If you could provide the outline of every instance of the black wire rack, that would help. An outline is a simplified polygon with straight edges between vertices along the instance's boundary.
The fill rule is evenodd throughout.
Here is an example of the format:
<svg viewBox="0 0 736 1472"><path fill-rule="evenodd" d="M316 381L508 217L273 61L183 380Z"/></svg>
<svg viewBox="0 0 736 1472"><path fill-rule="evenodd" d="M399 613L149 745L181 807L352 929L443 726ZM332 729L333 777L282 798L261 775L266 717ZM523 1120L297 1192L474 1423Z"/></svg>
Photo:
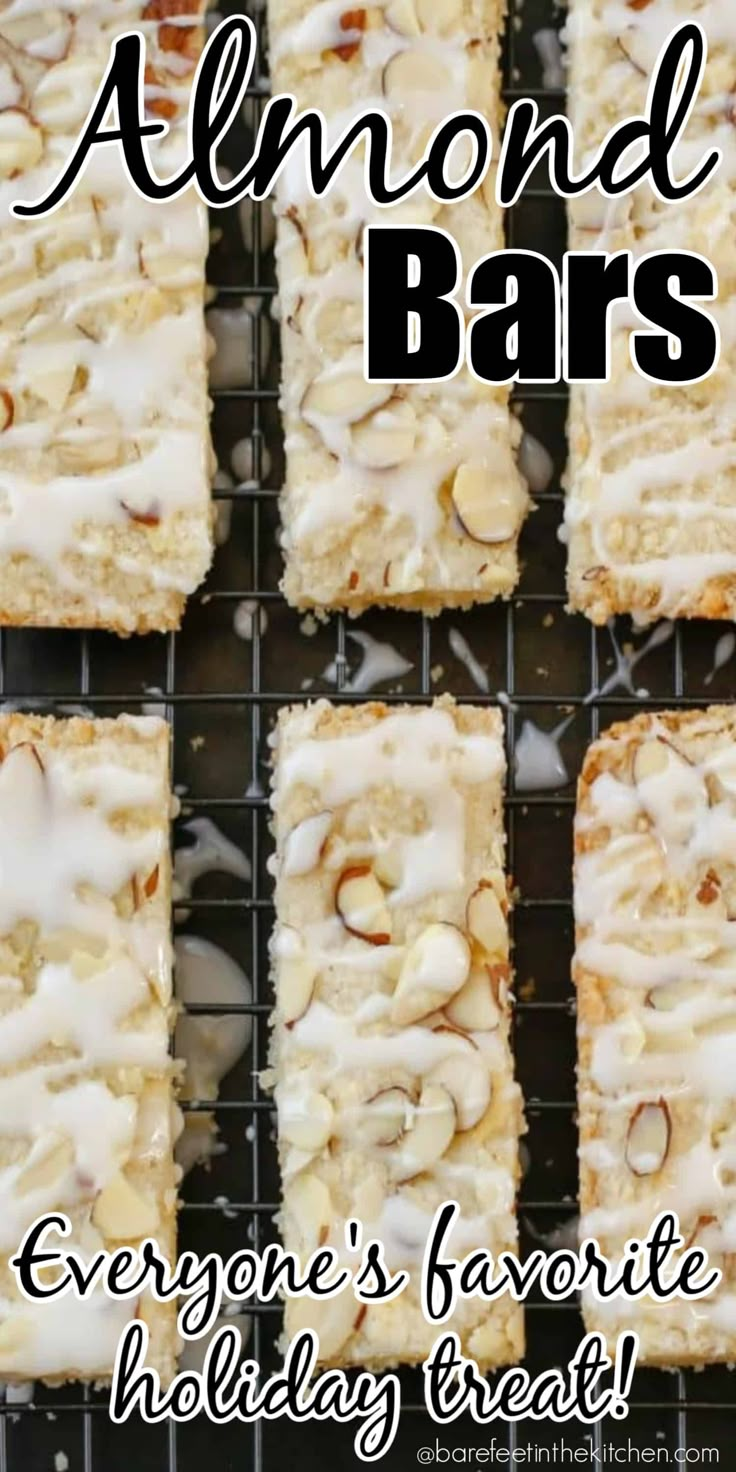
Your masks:
<svg viewBox="0 0 736 1472"><path fill-rule="evenodd" d="M225 1151L184 1178L180 1246L229 1254L246 1244L262 1248L272 1237L279 1189L270 1100L260 1092L257 1075L267 1062L269 991L267 946L273 911L268 873L267 736L278 706L324 693L346 700L355 627L393 645L412 665L399 683L379 690L387 701L425 702L442 689L478 703L504 697L509 763L507 818L509 864L521 894L515 911L516 1063L527 1103L526 1166L519 1208L522 1242L527 1247L569 1239L576 1215L575 1028L569 965L572 947L570 891L574 781L586 744L600 729L642 705L645 695L618 689L595 697L613 667L611 635L564 613L564 549L559 542L566 403L565 386L527 390L516 397L525 428L552 453L556 473L524 530L522 583L510 602L438 618L375 610L354 626L341 617L308 626L280 597L277 497L284 467L277 402L279 369L270 207L249 204L214 215L209 273L214 310L235 313L242 339L242 370L214 389L214 440L222 475L215 493L221 515L232 522L204 591L192 600L180 634L123 641L101 634L9 630L0 635L0 686L6 702L63 713L79 706L104 714L160 708L171 724L175 782L183 803L176 844L187 844L186 822L194 815L210 817L249 857L250 881L213 873L203 876L177 915L178 929L216 942L243 966L252 983L253 1004L236 1009L197 1003L194 1012L249 1012L253 1042L221 1087L214 1109ZM209 1458L224 1472L274 1472L283 1465L354 1467L353 1428L283 1422L216 1426L203 1417L182 1425L111 1424L106 1393L90 1388L34 1388L0 1402L0 1471L69 1472L195 1472ZM419 1449L438 1445L469 1465L493 1464L492 1443L531 1465L571 1462L581 1449L637 1466L643 1448L654 1448L658 1464L716 1460L732 1443L736 1402L730 1371L720 1367L701 1374L636 1371L628 1420L595 1427L525 1422L478 1427L469 1417L439 1430L424 1412L420 1371L402 1372L402 1415L398 1437L382 1465L390 1472L416 1462ZM731 698L731 666L714 672L714 627L695 624L679 627L636 668L650 705L662 707ZM545 87L537 33L565 20L555 0L511 0L506 47L506 98L533 94L545 115L563 107L565 94ZM517 792L512 752L524 718L549 731L572 715L560 743L570 780L552 792ZM535 1301L527 1306L528 1367L534 1372L568 1362L583 1331L576 1306ZM508 243L542 249L559 261L565 246L564 206L536 177L508 218ZM249 1348L267 1375L276 1367L279 1309L251 1303ZM225 146L234 170L243 144L252 141L266 90L259 80L247 97L241 134ZM452 629L460 631L488 673L488 693L481 692L449 644ZM251 615L249 640L235 635L233 617L244 600ZM265 17L257 8L260 72L266 71ZM619 619L615 637L639 642Z"/></svg>

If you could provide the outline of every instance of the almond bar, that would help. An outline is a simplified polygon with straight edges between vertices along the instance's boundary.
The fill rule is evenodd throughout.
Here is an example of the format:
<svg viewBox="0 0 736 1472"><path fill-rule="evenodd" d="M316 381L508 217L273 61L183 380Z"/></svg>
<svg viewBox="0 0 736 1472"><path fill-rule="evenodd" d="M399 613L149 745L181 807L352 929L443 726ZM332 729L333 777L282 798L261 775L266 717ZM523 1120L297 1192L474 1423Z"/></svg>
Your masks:
<svg viewBox="0 0 736 1472"><path fill-rule="evenodd" d="M286 568L283 586L288 602L300 608L347 609L353 613L377 604L435 612L509 595L517 580L517 538L528 500L514 457L521 427L509 412L507 392L476 381L465 368L451 381L416 385L368 384L363 377L363 227L367 223L433 224L451 232L460 247L466 272L478 258L503 245L502 218L494 199L495 168L471 198L443 207L422 190L388 210L371 205L364 189L362 157L354 157L322 200L311 199L301 163L285 170L277 186L277 252L283 368L282 405L286 438L286 480L281 505ZM294 95L300 108L317 107L324 113L335 137L363 108L382 108L392 118L396 175L418 161L435 126L458 108L483 112L497 133L501 114L499 49L506 0L398 0L355 10L333 2L315 7L306 0L268 0L273 92Z"/></svg>
<svg viewBox="0 0 736 1472"><path fill-rule="evenodd" d="M657 0L653 3L612 3L608 0L571 0L568 16L570 111L580 167L589 162L609 130L617 123L643 112L649 83L659 51L679 22L698 21L707 35L709 58L701 90L673 163L673 176L683 179L716 147L724 153L720 168L697 195L679 203L661 203L647 185L613 201L592 193L570 202L570 247L577 250L632 251L634 259L656 249L685 250L707 257L718 273L718 301L704 304L721 330L721 359L717 370L702 382L681 387L653 384L636 373L629 356L630 328L646 325L624 305L612 308L612 375L609 384L572 385L569 424L570 456L567 479L568 585L570 605L600 625L617 612L631 613L642 623L661 617L733 618L736 614L736 452L734 340L736 273L732 223L735 199L736 157L733 99L736 83L736 9L710 0Z"/></svg>
<svg viewBox="0 0 736 1472"><path fill-rule="evenodd" d="M350 1288L333 1300L290 1299L286 1306L286 1337L308 1327L318 1332L322 1364L382 1366L423 1361L438 1335L420 1309L421 1262L433 1216L442 1201L456 1199L462 1211L448 1244L458 1258L477 1248L516 1250L515 1210L522 1111L510 1045L510 977L502 802L504 759L500 713L458 705L445 696L431 707L331 706L326 700L281 712L276 735L273 792L277 924L272 943L275 1008L270 1082L275 1085L283 1195L280 1225L285 1246L304 1259L321 1243L345 1253L344 1224L349 1217L362 1221L364 1242L375 1235L383 1242L389 1267L408 1270L411 1283L393 1303L360 1305ZM522 1307L506 1297L493 1304L463 1301L445 1327L458 1331L465 1352L486 1368L515 1361L524 1353Z"/></svg>
<svg viewBox="0 0 736 1472"><path fill-rule="evenodd" d="M586 1301L586 1326L614 1337L626 1328L639 1333L641 1362L671 1367L736 1359L736 1270L733 1252L736 1193L736 717L731 707L708 710L644 715L611 728L587 753L579 788L576 822L575 899L577 946L574 968L578 1000L581 1235L596 1237L608 1258L618 1263L630 1238L643 1238L661 1211L677 1212L685 1245L702 1247L723 1275L720 1287L703 1299Z"/></svg>
<svg viewBox="0 0 736 1472"><path fill-rule="evenodd" d="M170 1262L175 1256L176 1179L173 1152L175 1129L169 1035L171 1003L168 727L159 719L122 716L116 720L55 719L15 714L0 717L0 1339L0 1378L5 1381L105 1380L111 1376L119 1335L135 1316L146 1323L150 1334L148 1362L167 1383L175 1370L176 1307L143 1295L139 1300L112 1300L100 1289L84 1302L71 1295L35 1303L23 1298L7 1263L36 1217L61 1210L72 1222L72 1238L49 1234L47 1247L70 1247L84 1259L152 1236Z"/></svg>
<svg viewBox="0 0 736 1472"><path fill-rule="evenodd" d="M70 156L106 66L113 38L132 29L141 30L147 42L146 111L170 124L166 138L150 141L153 167L166 178L184 161L188 93L203 40L199 0L115 7L104 1L51 11L39 3L10 4L0 14L0 513L0 624L102 627L122 634L177 628L186 598L203 579L211 558L210 474L203 269L208 241L206 211L192 190L169 202L155 203L139 198L110 147L92 154L71 198L52 215L31 220L9 216L10 203L44 197Z"/></svg>

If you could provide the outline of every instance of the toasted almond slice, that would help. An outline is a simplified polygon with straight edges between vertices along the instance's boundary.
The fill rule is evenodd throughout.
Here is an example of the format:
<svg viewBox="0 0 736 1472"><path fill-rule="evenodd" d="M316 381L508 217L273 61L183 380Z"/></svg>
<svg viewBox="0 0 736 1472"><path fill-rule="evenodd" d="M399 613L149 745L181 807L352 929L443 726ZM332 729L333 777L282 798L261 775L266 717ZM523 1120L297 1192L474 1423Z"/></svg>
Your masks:
<svg viewBox="0 0 736 1472"><path fill-rule="evenodd" d="M494 475L487 463L462 463L455 473L451 494L455 511L464 530L474 540L483 544L494 544L509 540L515 535L519 524L521 510L519 499Z"/></svg>
<svg viewBox="0 0 736 1472"><path fill-rule="evenodd" d="M450 74L441 60L431 52L410 47L396 53L385 65L382 76L383 94L392 101L401 102L405 101L412 106L415 93L435 94L445 92L451 83Z"/></svg>
<svg viewBox="0 0 736 1472"><path fill-rule="evenodd" d="M30 57L43 62L58 62L66 56L70 44L74 22L70 15L59 9L41 7L23 12L14 19L3 19L3 37L16 49L26 52Z"/></svg>
<svg viewBox="0 0 736 1472"><path fill-rule="evenodd" d="M395 848L387 847L377 851L372 860L372 866L381 883L391 889L398 888L402 882L404 869L400 852Z"/></svg>
<svg viewBox="0 0 736 1472"><path fill-rule="evenodd" d="M632 1114L628 1129L625 1150L626 1162L633 1174L639 1177L655 1174L662 1168L668 1156L671 1137L671 1119L668 1104L661 1097L658 1101L640 1103Z"/></svg>
<svg viewBox="0 0 736 1472"><path fill-rule="evenodd" d="M25 1165L15 1181L13 1189L18 1196L22 1197L30 1193L47 1188L57 1182L69 1170L74 1160L74 1150L72 1142L68 1136L57 1137L49 1142L49 1147L40 1158Z"/></svg>
<svg viewBox="0 0 736 1472"><path fill-rule="evenodd" d="M306 1013L312 1001L318 970L317 964L304 953L283 957L279 963L278 979L277 1007L286 1027L290 1027Z"/></svg>
<svg viewBox="0 0 736 1472"><path fill-rule="evenodd" d="M649 991L646 998L646 1005L659 1011L672 1011L680 1006L693 1000L702 993L702 985L688 978L678 978L673 980L660 983Z"/></svg>
<svg viewBox="0 0 736 1472"><path fill-rule="evenodd" d="M141 1195L123 1174L119 1172L102 1190L96 1198L92 1213L92 1220L104 1237L111 1240L124 1240L144 1237L154 1233L159 1223L159 1216L155 1205Z"/></svg>
<svg viewBox="0 0 736 1472"><path fill-rule="evenodd" d="M22 109L10 107L0 110L0 178L10 178L23 171L33 168L40 160L43 150L43 135L41 129L30 115Z"/></svg>
<svg viewBox="0 0 736 1472"><path fill-rule="evenodd" d="M309 1170L305 1170L295 1177L288 1187L287 1208L297 1223L300 1239L300 1249L306 1257L324 1243L328 1237L333 1216L333 1206L329 1188L319 1177Z"/></svg>
<svg viewBox="0 0 736 1472"><path fill-rule="evenodd" d="M509 945L507 925L501 904L495 891L488 882L482 881L469 898L466 909L466 923L469 934L478 944L489 959L505 959L508 955Z"/></svg>
<svg viewBox="0 0 736 1472"><path fill-rule="evenodd" d="M708 807L708 796L705 782L699 770L664 739L657 738L641 743L635 750L633 762L633 776L643 805L665 842L683 843L689 840L699 819Z"/></svg>
<svg viewBox="0 0 736 1472"><path fill-rule="evenodd" d="M191 258L187 257L184 253L163 249L154 242L142 242L139 255L141 273L153 282L173 288L185 286L196 279L196 271Z"/></svg>
<svg viewBox="0 0 736 1472"><path fill-rule="evenodd" d="M454 1101L457 1119L456 1128L461 1132L472 1128L483 1116L491 1103L492 1081L487 1063L477 1049L468 1047L461 1052L453 1053L433 1067L428 1077L428 1082L438 1083L444 1086Z"/></svg>
<svg viewBox="0 0 736 1472"><path fill-rule="evenodd" d="M378 1092L358 1107L356 1120L350 1135L362 1146L387 1146L396 1143L402 1136L406 1127L407 1115L411 1100L406 1090L399 1086L392 1086Z"/></svg>
<svg viewBox="0 0 736 1472"><path fill-rule="evenodd" d="M419 36L421 31L414 0L390 0L384 11L384 18L389 27L400 35L412 38Z"/></svg>
<svg viewBox="0 0 736 1472"><path fill-rule="evenodd" d="M0 386L0 434L12 426L15 415L15 407L14 400L10 392L7 388Z"/></svg>
<svg viewBox="0 0 736 1472"><path fill-rule="evenodd" d="M44 961L55 962L70 961L75 954L87 954L99 962L106 956L108 948L108 938L93 932L87 932L75 927L61 927L41 936L38 943L39 954Z"/></svg>
<svg viewBox="0 0 736 1472"><path fill-rule="evenodd" d="M343 1292L330 1299L296 1298L289 1301L289 1331L294 1335L311 1328L317 1335L319 1340L319 1362L328 1362L339 1354L354 1331L358 1328L366 1314L366 1305L357 1301L349 1285Z"/></svg>
<svg viewBox="0 0 736 1472"><path fill-rule="evenodd" d="M383 406L392 398L395 391L392 385L368 382L357 372L337 372L332 369L314 379L306 391L301 406L302 413L309 423L322 417L338 420L346 425L356 423Z"/></svg>
<svg viewBox="0 0 736 1472"><path fill-rule="evenodd" d="M281 1091L278 1098L279 1129L282 1140L305 1152L314 1153L322 1149L328 1142L332 1134L334 1113L331 1102L326 1095L311 1088L295 1086Z"/></svg>
<svg viewBox="0 0 736 1472"><path fill-rule="evenodd" d="M64 407L72 391L77 370L77 362L67 354L54 365L52 352L49 349L49 360L44 367L34 373L30 382L31 391L54 411L59 411Z"/></svg>
<svg viewBox="0 0 736 1472"><path fill-rule="evenodd" d="M328 810L306 817L290 831L285 841L282 873L287 877L301 876L311 872L317 865L333 822L333 813Z"/></svg>
<svg viewBox="0 0 736 1472"><path fill-rule="evenodd" d="M0 789L6 821L14 814L25 830L39 832L47 820L47 790L44 767L37 750L31 743L24 742L12 747L0 765Z"/></svg>
<svg viewBox="0 0 736 1472"><path fill-rule="evenodd" d="M464 986L470 971L470 950L467 940L457 926L444 922L437 922L428 926L414 941L405 955L392 1001L391 1018L395 1024L405 1026L442 1007Z"/></svg>
<svg viewBox="0 0 736 1472"><path fill-rule="evenodd" d="M386 406L356 424L351 432L351 453L357 463L368 469L390 469L408 460L413 453L416 441L416 416L410 403L406 399L392 399Z"/></svg>
<svg viewBox="0 0 736 1472"><path fill-rule="evenodd" d="M391 1175L398 1181L407 1181L431 1168L443 1155L453 1139L457 1125L456 1109L453 1097L444 1085L427 1080L424 1084L411 1127L406 1131L391 1158L390 1165Z"/></svg>
<svg viewBox="0 0 736 1472"><path fill-rule="evenodd" d="M390 943L392 930L391 917L385 902L384 892L371 867L367 865L359 865L344 870L337 883L335 894L335 907L346 929L352 934L374 945L385 945Z"/></svg>
<svg viewBox="0 0 736 1472"><path fill-rule="evenodd" d="M490 1031L498 1027L501 1015L492 973L487 965L482 964L472 968L467 981L445 1008L446 1017L456 1026L467 1031Z"/></svg>
<svg viewBox="0 0 736 1472"><path fill-rule="evenodd" d="M651 47L648 43L642 30L634 25L627 28L616 37L616 41L623 55L630 63L643 77L647 77L654 59Z"/></svg>

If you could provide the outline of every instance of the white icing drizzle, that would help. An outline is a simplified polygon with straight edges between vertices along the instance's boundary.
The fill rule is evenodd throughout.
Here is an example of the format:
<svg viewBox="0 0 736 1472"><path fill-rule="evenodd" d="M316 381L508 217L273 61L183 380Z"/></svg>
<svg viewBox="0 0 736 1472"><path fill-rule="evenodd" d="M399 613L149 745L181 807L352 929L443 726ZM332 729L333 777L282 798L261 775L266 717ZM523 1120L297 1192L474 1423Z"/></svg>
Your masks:
<svg viewBox="0 0 736 1472"><path fill-rule="evenodd" d="M181 826L182 832L193 836L194 842L176 850L174 858L174 893L176 900L188 898L197 879L209 872L227 873L246 881L251 875L250 861L241 849L223 833L210 818L204 816L191 819Z"/></svg>
<svg viewBox="0 0 736 1472"><path fill-rule="evenodd" d="M671 719L654 717L615 740L603 739L596 749L600 756L576 820L575 912L578 931L576 966L582 990L579 1036L587 1061L580 1077L580 1107L584 1132L580 1159L595 1176L581 1224L582 1235L598 1234L609 1252L620 1252L628 1236L643 1234L661 1209L677 1211L686 1240L694 1233L717 1265L736 1245L736 1139L733 1132L736 930L734 903L736 895L736 749L725 709L686 719L683 730ZM697 1305L678 1302L648 1310L684 1337L691 1350L706 1344L705 1358L733 1358L736 1300L727 1271L723 1286ZM626 1161L636 1112L646 1105L666 1108L671 1132L667 1147L656 1149L645 1173L635 1176ZM591 975L597 976L606 1015L588 995ZM618 1301L613 1312L623 1320L629 1309Z"/></svg>
<svg viewBox="0 0 736 1472"><path fill-rule="evenodd" d="M104 553L122 574L135 576L152 589L187 593L201 580L210 559L206 355L202 300L207 234L205 210L191 191L161 207L138 197L111 150L93 153L72 199L50 217L35 221L10 219L9 203L44 193L68 157L107 62L111 40L134 24L145 33L152 79L146 90L149 109L186 105L194 61L171 47L171 36L179 29L184 49L198 14L167 16L167 50L162 50L157 19L141 20L139 2L102 0L79 8L66 3L50 13L36 0L12 0L0 16L0 93L25 116L38 148L0 176L0 380L5 408L0 427L0 556L26 555L49 571L67 596L89 593L87 563ZM153 164L165 174L183 157L185 119L177 119L166 138L151 145ZM184 516L187 521L186 544L168 557L152 550L151 539L160 524ZM124 595L109 588L97 600L103 617L132 626ZM6 150L18 113L0 111L0 141ZM56 18L64 45L48 29L48 15ZM127 533L123 541L112 542L109 533L118 527Z"/></svg>
<svg viewBox="0 0 736 1472"><path fill-rule="evenodd" d="M373 689L377 684L401 677L413 668L412 662L408 660L390 643L376 640L366 632L359 630L346 630L346 636L362 650L362 657L359 666L342 685L342 691L352 693L364 693ZM322 678L337 684L340 656L336 656L324 670Z"/></svg>
<svg viewBox="0 0 736 1472"><path fill-rule="evenodd" d="M719 0L664 0L636 9L618 0L593 8L584 0L572 6L567 29L572 53L571 118L582 159L590 156L611 123L641 110L655 58L668 35L685 19L701 23L709 42L709 61L700 97L674 161L674 173L682 179L715 146L724 153L720 169L695 199L664 206L641 186L628 199L611 204L594 196L571 206L574 245L599 249L631 248L635 256L662 248L696 250L712 261L719 274L719 300L707 307L721 326L722 354L719 369L703 386L656 387L639 377L628 359L627 331L640 323L624 311L614 313L613 374L611 384L573 388L572 459L566 521L571 537L571 562L577 597L594 609L605 607L606 593L596 594L597 580L642 620L700 609L707 616L727 616L731 594L726 581L736 573L734 474L736 463L732 353L736 339L732 237L733 190L736 179L736 130L729 115L736 83L736 11ZM589 79L589 56L600 57L605 43L609 62Z"/></svg>

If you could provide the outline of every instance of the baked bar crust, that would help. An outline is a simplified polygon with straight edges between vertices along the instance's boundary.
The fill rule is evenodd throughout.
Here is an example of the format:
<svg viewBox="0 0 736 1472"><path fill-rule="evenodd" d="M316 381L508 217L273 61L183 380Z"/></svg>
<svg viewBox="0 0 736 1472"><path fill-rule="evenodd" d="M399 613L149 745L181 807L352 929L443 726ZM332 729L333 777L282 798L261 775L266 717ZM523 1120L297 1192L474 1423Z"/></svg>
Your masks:
<svg viewBox="0 0 736 1472"><path fill-rule="evenodd" d="M457 1199L462 1212L449 1243L459 1257L476 1248L516 1251L515 1198L519 1174L518 1139L524 1123L510 1045L509 956L502 806L504 762L500 713L456 704L445 696L430 707L332 706L326 701L281 711L276 733L273 796L277 924L272 943L275 1002L270 1083L275 1084L283 1191L280 1225L285 1246L304 1258L325 1241L344 1253L344 1221L353 1216L384 1243L389 1267L408 1269L411 1282L396 1301L363 1307L349 1290L331 1301L288 1300L286 1335L311 1326L319 1333L322 1364L383 1366L423 1361L439 1333L420 1313L420 1276L423 1251L435 1210L446 1199ZM486 1368L517 1361L524 1351L522 1306L505 1297L491 1305L469 1299L443 1327L457 1330L465 1351Z"/></svg>
<svg viewBox="0 0 736 1472"><path fill-rule="evenodd" d="M153 165L164 178L183 162L188 91L202 44L201 4L194 0L153 0L121 9L91 0L52 13L41 5L0 2L0 71L4 86L0 125L0 620L1 624L100 627L123 634L177 628L186 598L203 579L211 559L211 477L204 314L204 265L208 241L206 211L192 190L162 205L139 198L111 150L93 153L71 199L50 216L35 220L11 218L10 203L44 196L71 154L117 35L134 28L143 31L147 44L147 112L170 123L168 137L150 142Z"/></svg>
<svg viewBox="0 0 736 1472"><path fill-rule="evenodd" d="M613 4L608 0L571 0L567 21L569 48L569 107L580 163L590 158L608 130L619 121L643 111L649 79L660 48L679 22L698 21L708 38L709 58L700 95L674 161L674 174L682 179L716 146L724 152L721 167L698 195L679 204L662 204L646 186L615 202L593 194L571 202L570 247L579 250L632 250L635 258L657 249L690 250L705 256L718 271L719 301L707 305L722 330L720 367L705 381L680 387L650 384L636 373L628 356L629 328L642 325L622 308L613 308L612 380L608 385L572 385L569 424L570 455L567 479L568 583L570 606L600 625L615 613L628 612L645 622L660 616L733 618L736 611L736 452L733 405L736 388L732 324L736 277L732 224L736 170L736 134L727 101L736 89L736 18L732 7L709 0L659 0L646 6Z"/></svg>
<svg viewBox="0 0 736 1472"><path fill-rule="evenodd" d="M641 1336L640 1360L653 1365L702 1365L736 1358L736 1269L733 1251L736 1139L734 1047L736 1042L736 844L736 713L728 706L708 710L644 715L614 727L589 748L579 785L576 824L575 896L577 943L574 971L578 1003L581 1234L595 1236L610 1259L621 1258L627 1238L644 1236L660 1211L676 1211L686 1244L702 1246L724 1277L716 1292L699 1301L585 1303L586 1326L613 1336L632 1328Z"/></svg>
<svg viewBox="0 0 736 1472"><path fill-rule="evenodd" d="M121 1330L135 1315L147 1323L150 1335L149 1362L167 1383L175 1371L176 1305L150 1299L116 1301L100 1290L84 1303L71 1296L34 1304L21 1296L7 1264L29 1226L41 1214L60 1209L72 1220L72 1237L49 1242L71 1246L87 1260L100 1248L135 1247L149 1235L174 1263L176 1191L172 1065L168 1047L171 999L168 727L159 719L122 716L115 720L55 719L16 714L0 717L0 1340L0 1376L4 1381L108 1379Z"/></svg>
<svg viewBox="0 0 736 1472"><path fill-rule="evenodd" d="M376 604L418 609L429 613L509 595L518 580L517 539L528 498L515 461L520 425L509 412L507 392L476 381L466 369L450 382L418 385L367 385L363 377L363 228L366 223L401 222L442 226L456 238L467 270L483 255L503 245L502 217L494 199L495 168L471 199L443 207L422 191L389 210L371 206L364 190L362 159L351 160L323 200L311 199L301 166L287 169L277 185L277 252L283 361L282 406L286 437L286 481L281 503L286 597L293 606L359 611ZM499 50L506 0L389 0L368 8L314 7L305 0L268 0L273 92L294 94L300 108L318 107L337 133L365 107L381 107L392 117L396 176L417 161L433 128L454 110L470 107L486 115L498 139L501 113Z"/></svg>

